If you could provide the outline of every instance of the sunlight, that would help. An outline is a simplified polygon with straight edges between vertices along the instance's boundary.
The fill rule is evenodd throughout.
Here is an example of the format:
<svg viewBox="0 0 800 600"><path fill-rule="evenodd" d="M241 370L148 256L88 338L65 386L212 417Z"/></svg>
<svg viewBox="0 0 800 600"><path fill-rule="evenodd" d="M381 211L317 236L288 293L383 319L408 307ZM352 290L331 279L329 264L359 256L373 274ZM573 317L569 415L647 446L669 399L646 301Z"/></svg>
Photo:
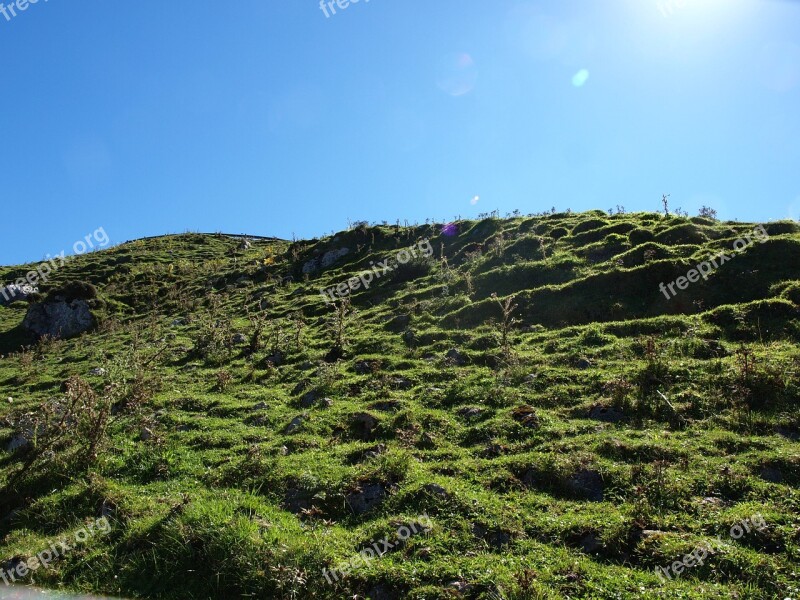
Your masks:
<svg viewBox="0 0 800 600"><path fill-rule="evenodd" d="M681 23L694 29L699 28L707 32L721 27L726 28L736 21L740 21L752 12L755 6L753 0L652 0L657 14L668 22Z"/></svg>

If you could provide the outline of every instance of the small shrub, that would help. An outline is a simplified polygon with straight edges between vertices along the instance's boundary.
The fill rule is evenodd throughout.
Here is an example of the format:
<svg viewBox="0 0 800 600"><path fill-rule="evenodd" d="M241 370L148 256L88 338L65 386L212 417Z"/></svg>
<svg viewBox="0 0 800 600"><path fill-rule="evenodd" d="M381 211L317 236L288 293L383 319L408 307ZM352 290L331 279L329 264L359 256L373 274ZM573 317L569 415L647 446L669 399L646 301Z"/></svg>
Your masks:
<svg viewBox="0 0 800 600"><path fill-rule="evenodd" d="M629 240L631 244L635 246L643 244L654 240L655 236L651 230L645 229L635 229L629 233Z"/></svg>
<svg viewBox="0 0 800 600"><path fill-rule="evenodd" d="M229 371L223 369L215 373L216 385L217 391L223 392L229 387L233 380L233 376L231 375Z"/></svg>
<svg viewBox="0 0 800 600"><path fill-rule="evenodd" d="M510 340L510 332L520 321L513 317L513 313L519 306L514 303L516 295L509 296L505 301L500 300L497 294L493 293L491 297L495 300L501 310L502 316L501 326L503 357L507 361L511 358L512 352Z"/></svg>
<svg viewBox="0 0 800 600"><path fill-rule="evenodd" d="M604 333L600 326L592 325L583 331L578 339L580 346L604 346L614 341L614 338Z"/></svg>
<svg viewBox="0 0 800 600"><path fill-rule="evenodd" d="M716 221L718 217L718 214L716 210L712 208L706 206L702 206L698 212L698 216L704 218L709 219L713 221Z"/></svg>
<svg viewBox="0 0 800 600"><path fill-rule="evenodd" d="M347 337L349 325L354 315L349 298L343 298L335 303L333 313L329 319L328 324L329 331L331 335L333 344L333 350L339 353L344 351L347 341Z"/></svg>
<svg viewBox="0 0 800 600"><path fill-rule="evenodd" d="M419 278L424 277L430 274L433 268L433 262L429 259L425 257L416 257L404 264L398 264L396 269L391 273L391 278L394 283L403 283L415 280Z"/></svg>
<svg viewBox="0 0 800 600"><path fill-rule="evenodd" d="M79 281L69 281L62 286L50 291L47 296L47 300L53 300L62 299L68 302L75 300L92 300L97 299L98 295L96 287L90 283Z"/></svg>

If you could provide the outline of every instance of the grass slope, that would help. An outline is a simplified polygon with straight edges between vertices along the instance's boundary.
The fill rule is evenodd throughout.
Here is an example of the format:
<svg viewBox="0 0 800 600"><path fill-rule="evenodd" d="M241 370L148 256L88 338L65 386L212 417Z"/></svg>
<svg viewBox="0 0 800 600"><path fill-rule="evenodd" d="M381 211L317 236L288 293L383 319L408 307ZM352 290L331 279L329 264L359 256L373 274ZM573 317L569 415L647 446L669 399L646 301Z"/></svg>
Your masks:
<svg viewBox="0 0 800 600"><path fill-rule="evenodd" d="M230 236L189 234L141 240L76 258L52 276L50 288L80 280L97 286L99 328L70 341L30 340L20 326L28 305L16 303L0 311L0 568L11 567L104 514L112 523L110 534L93 538L25 580L46 587L154 598L718 598L798 598L800 585L800 412L798 408L800 353L800 228L790 221L766 225L770 240L757 243L669 301L658 289L752 230L754 225L640 213L612 215L596 212L463 222L443 236L440 226L361 226L325 239L297 242L257 239L249 246ZM319 292L424 239L430 239L434 257L414 260L353 293L351 305L327 306ZM331 584L322 574L426 514L431 527ZM704 562L665 582L653 572L708 544L713 550ZM328 268L304 276L303 265L341 247L350 251ZM731 539L731 527L760 514L768 527ZM26 447L8 453L6 446L18 433L40 434ZM11 282L31 267L0 268L0 280ZM501 304L510 298L506 327Z"/></svg>

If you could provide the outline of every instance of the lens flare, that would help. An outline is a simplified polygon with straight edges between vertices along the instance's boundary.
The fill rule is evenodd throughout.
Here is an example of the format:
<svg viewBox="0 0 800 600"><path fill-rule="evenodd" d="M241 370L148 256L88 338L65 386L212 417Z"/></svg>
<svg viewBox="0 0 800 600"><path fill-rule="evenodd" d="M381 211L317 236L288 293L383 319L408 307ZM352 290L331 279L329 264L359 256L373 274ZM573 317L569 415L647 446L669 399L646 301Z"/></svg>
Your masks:
<svg viewBox="0 0 800 600"><path fill-rule="evenodd" d="M573 76L572 81L572 85L577 88L583 87L587 82L589 78L589 71L585 69L582 69Z"/></svg>
<svg viewBox="0 0 800 600"><path fill-rule="evenodd" d="M478 73L474 61L470 55L466 53L454 53L443 57L438 67L437 84L440 90L452 96L457 97L465 95L472 91L477 83Z"/></svg>

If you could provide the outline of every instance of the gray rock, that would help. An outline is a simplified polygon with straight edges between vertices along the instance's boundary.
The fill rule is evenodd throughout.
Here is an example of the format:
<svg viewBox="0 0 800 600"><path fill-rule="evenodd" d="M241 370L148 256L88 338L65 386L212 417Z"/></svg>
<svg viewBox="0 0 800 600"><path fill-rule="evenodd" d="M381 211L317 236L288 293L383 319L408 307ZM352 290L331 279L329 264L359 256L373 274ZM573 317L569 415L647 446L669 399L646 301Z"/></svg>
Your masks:
<svg viewBox="0 0 800 600"><path fill-rule="evenodd" d="M368 413L356 413L351 420L351 425L356 436L364 440L368 440L372 438L375 430L378 426L379 422L376 418Z"/></svg>
<svg viewBox="0 0 800 600"><path fill-rule="evenodd" d="M394 412L398 411L402 404L396 400L387 400L385 401L379 401L370 405L369 408L372 410L376 410L382 412Z"/></svg>
<svg viewBox="0 0 800 600"><path fill-rule="evenodd" d="M603 547L601 543L594 533L589 533L580 540L579 544L581 549L584 553L591 554L596 552Z"/></svg>
<svg viewBox="0 0 800 600"><path fill-rule="evenodd" d="M86 300L76 299L71 301L59 299L32 304L29 308L23 322L24 328L40 337L47 336L54 338L63 339L74 337L93 328L96 324L96 320Z"/></svg>
<svg viewBox="0 0 800 600"><path fill-rule="evenodd" d="M274 367L278 367L282 365L284 361L284 355L282 351L279 350L273 354L266 357L264 362L268 365L272 365Z"/></svg>
<svg viewBox="0 0 800 600"><path fill-rule="evenodd" d="M389 332L399 333L405 330L409 327L411 323L411 319L410 315L404 314L402 315L398 315L390 318L385 327Z"/></svg>
<svg viewBox="0 0 800 600"><path fill-rule="evenodd" d="M440 485L431 483L424 486L423 489L428 493L432 495L440 498L446 500L450 498L450 494Z"/></svg>
<svg viewBox="0 0 800 600"><path fill-rule="evenodd" d="M380 367L379 362L375 361L359 360L354 365L354 369L356 374L361 375L366 375L372 373Z"/></svg>
<svg viewBox="0 0 800 600"><path fill-rule="evenodd" d="M89 371L89 374L93 376L102 376L106 375L106 370L103 368L94 368Z"/></svg>
<svg viewBox="0 0 800 600"><path fill-rule="evenodd" d="M388 451L384 444L378 444L378 445L368 450L364 454L364 459L373 459L377 458Z"/></svg>
<svg viewBox="0 0 800 600"><path fill-rule="evenodd" d="M761 469L759 474L760 478L768 482L778 484L782 483L784 478L782 472L778 469L773 467L765 466L761 468Z"/></svg>
<svg viewBox="0 0 800 600"><path fill-rule="evenodd" d="M473 590L473 586L468 583L464 581L453 581L448 584L448 588L454 590L456 594L461 595L467 594Z"/></svg>
<svg viewBox="0 0 800 600"><path fill-rule="evenodd" d="M303 265L302 270L303 274L311 274L317 272L319 269L319 258L315 258L308 261Z"/></svg>
<svg viewBox="0 0 800 600"><path fill-rule="evenodd" d="M116 516L117 509L116 505L108 500L103 500L100 511L101 517L112 518Z"/></svg>
<svg viewBox="0 0 800 600"><path fill-rule="evenodd" d="M529 488L536 488L539 484L541 480L541 476L539 472L535 469L531 468L526 470L521 476L521 480L524 485Z"/></svg>
<svg viewBox="0 0 800 600"><path fill-rule="evenodd" d="M461 366L467 364L467 359L464 354L457 349L453 348L454 349L449 350L445 356L448 361L456 365Z"/></svg>
<svg viewBox="0 0 800 600"><path fill-rule="evenodd" d="M369 484L365 484L358 489L347 495L345 499L350 509L357 515L362 515L372 510L381 504L385 499L387 492L383 485L378 483L373 483Z"/></svg>
<svg viewBox="0 0 800 600"><path fill-rule="evenodd" d="M486 527L478 523L473 523L472 530L473 535L477 538L485 540L490 546L496 549L500 549L510 544L511 540L511 536L506 532L499 529L494 529L490 530Z"/></svg>
<svg viewBox="0 0 800 600"><path fill-rule="evenodd" d="M327 268L331 266L336 263L339 259L349 254L350 250L347 248L341 248L339 249L330 251L325 253L322 257L320 262L322 269Z"/></svg>
<svg viewBox="0 0 800 600"><path fill-rule="evenodd" d="M299 405L303 408L310 408L314 406L317 402L318 398L318 393L313 390L308 392L307 392L300 398Z"/></svg>
<svg viewBox="0 0 800 600"><path fill-rule="evenodd" d="M592 364L589 360L585 358L581 358L577 363L576 365L578 369L585 370L591 368Z"/></svg>
<svg viewBox="0 0 800 600"><path fill-rule="evenodd" d="M21 511L18 509L14 509L1 519L0 518L0 523L5 522L13 522L15 518L19 515Z"/></svg>
<svg viewBox="0 0 800 600"><path fill-rule="evenodd" d="M400 376L392 378L392 385L395 389L406 390L411 389L414 384L411 380L403 376Z"/></svg>
<svg viewBox="0 0 800 600"><path fill-rule="evenodd" d="M464 407L457 411L460 416L467 418L472 418L480 416L483 412L482 408L474 407Z"/></svg>
<svg viewBox="0 0 800 600"><path fill-rule="evenodd" d="M233 335L231 340L233 345L239 345L247 343L248 339L247 336L241 333L238 333Z"/></svg>
<svg viewBox="0 0 800 600"><path fill-rule="evenodd" d="M701 505L716 507L720 507L724 504L721 498L713 497L704 497L701 501Z"/></svg>
<svg viewBox="0 0 800 600"><path fill-rule="evenodd" d="M641 541L646 541L650 539L662 536L667 535L666 531L646 529L638 531L638 533L634 532L637 543Z"/></svg>
<svg viewBox="0 0 800 600"><path fill-rule="evenodd" d="M16 434L8 443L6 448L7 452L14 452L20 449L27 448L30 444L30 442L26 436L22 434Z"/></svg>
<svg viewBox="0 0 800 600"><path fill-rule="evenodd" d="M604 494L604 487L602 477L599 472L592 470L582 469L577 472L565 482L567 490L574 495L581 497L594 502L599 502L603 500Z"/></svg>
<svg viewBox="0 0 800 600"><path fill-rule="evenodd" d="M487 540L490 546L496 549L499 549L509 545L511 542L511 536L506 532L497 530L489 533Z"/></svg>
<svg viewBox="0 0 800 600"><path fill-rule="evenodd" d="M793 441L800 441L800 433L795 429L778 425L777 424L774 428L775 433Z"/></svg>
<svg viewBox="0 0 800 600"><path fill-rule="evenodd" d="M287 434L291 434L297 431L302 426L306 419L306 415L301 415L294 418L286 428L285 433Z"/></svg>
<svg viewBox="0 0 800 600"><path fill-rule="evenodd" d="M605 422L616 423L624 419L624 414L613 407L607 407L598 405L592 408L588 418Z"/></svg>
<svg viewBox="0 0 800 600"><path fill-rule="evenodd" d="M326 252L322 257L309 260L303 265L302 270L303 274L311 274L331 266L336 263L339 259L349 254L350 250L346 247Z"/></svg>
<svg viewBox="0 0 800 600"><path fill-rule="evenodd" d="M311 381L304 379L297 383L297 384L292 391L292 395L298 395L302 393L308 389L311 385Z"/></svg>
<svg viewBox="0 0 800 600"><path fill-rule="evenodd" d="M283 507L287 510L293 513L300 513L311 508L314 494L310 491L298 488L292 488L288 489L284 498Z"/></svg>
<svg viewBox="0 0 800 600"><path fill-rule="evenodd" d="M378 584L370 589L367 593L367 598L370 600L400 600L401 596L399 593L386 585L382 584Z"/></svg>

